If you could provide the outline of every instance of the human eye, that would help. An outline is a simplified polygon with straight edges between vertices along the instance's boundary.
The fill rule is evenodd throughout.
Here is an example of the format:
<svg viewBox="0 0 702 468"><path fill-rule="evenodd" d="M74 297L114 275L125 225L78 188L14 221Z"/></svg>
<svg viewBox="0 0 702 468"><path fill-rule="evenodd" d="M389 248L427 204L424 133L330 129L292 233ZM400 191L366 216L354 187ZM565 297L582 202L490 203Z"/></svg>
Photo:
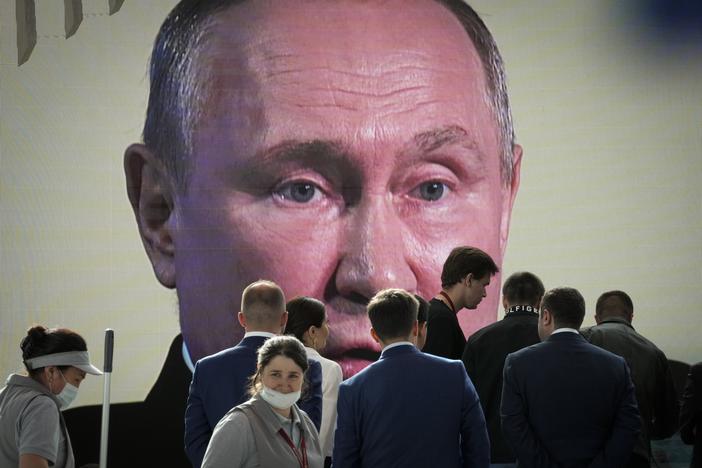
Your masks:
<svg viewBox="0 0 702 468"><path fill-rule="evenodd" d="M410 191L410 195L414 198L430 202L435 202L444 198L450 191L450 189L447 184L438 180L431 180L421 183Z"/></svg>
<svg viewBox="0 0 702 468"><path fill-rule="evenodd" d="M307 204L320 201L324 195L324 193L320 187L315 183L305 180L292 180L280 184L273 189L273 195L282 201L299 204Z"/></svg>

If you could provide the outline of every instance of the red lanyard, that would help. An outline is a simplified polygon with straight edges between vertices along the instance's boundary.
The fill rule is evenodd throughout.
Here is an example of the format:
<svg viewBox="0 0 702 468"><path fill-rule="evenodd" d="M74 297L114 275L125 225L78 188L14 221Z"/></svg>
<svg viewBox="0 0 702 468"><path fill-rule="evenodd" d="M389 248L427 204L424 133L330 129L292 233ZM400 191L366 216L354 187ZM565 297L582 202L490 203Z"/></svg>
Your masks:
<svg viewBox="0 0 702 468"><path fill-rule="evenodd" d="M285 431L281 428L278 432L292 450L299 463L301 468L309 468L307 456L305 443L304 434L300 434L301 437L300 450L296 448L293 442Z"/></svg>
<svg viewBox="0 0 702 468"><path fill-rule="evenodd" d="M453 302L450 297L446 292L442 291L441 290L439 294L445 298L448 302L451 308L455 315L456 311L455 307L453 303Z"/></svg>

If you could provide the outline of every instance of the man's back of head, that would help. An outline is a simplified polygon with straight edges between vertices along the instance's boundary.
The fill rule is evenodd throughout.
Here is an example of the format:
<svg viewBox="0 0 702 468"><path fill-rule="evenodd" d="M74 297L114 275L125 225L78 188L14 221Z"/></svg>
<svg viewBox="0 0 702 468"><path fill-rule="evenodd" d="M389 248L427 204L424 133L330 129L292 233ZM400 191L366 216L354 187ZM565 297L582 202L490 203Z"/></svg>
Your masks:
<svg viewBox="0 0 702 468"><path fill-rule="evenodd" d="M516 306L529 306L537 310L545 291L543 283L537 276L532 273L524 271L525 272L517 272L509 276L505 281L502 288L503 298L503 304L506 309Z"/></svg>
<svg viewBox="0 0 702 468"><path fill-rule="evenodd" d="M596 308L595 319L598 324L604 320L612 318L621 318L627 320L630 324L633 319L633 302L629 295L623 291L619 290L612 290L604 293L599 297L596 303Z"/></svg>
<svg viewBox="0 0 702 468"><path fill-rule="evenodd" d="M417 318L419 303L413 295L401 289L385 289L376 294L368 304L367 309L374 337L380 340L382 346L399 341L416 341Z"/></svg>
<svg viewBox="0 0 702 468"><path fill-rule="evenodd" d="M247 332L258 331L269 332L279 334L284 327L287 319L287 313L285 309L285 297L283 291L278 285L271 281L263 280L258 280L245 288L242 294L240 320Z"/></svg>
<svg viewBox="0 0 702 468"><path fill-rule="evenodd" d="M585 302L583 297L576 289L568 287L561 287L552 289L545 293L541 303L541 309L539 323L539 335L543 341L556 330L562 328L579 329L583 321L585 314Z"/></svg>

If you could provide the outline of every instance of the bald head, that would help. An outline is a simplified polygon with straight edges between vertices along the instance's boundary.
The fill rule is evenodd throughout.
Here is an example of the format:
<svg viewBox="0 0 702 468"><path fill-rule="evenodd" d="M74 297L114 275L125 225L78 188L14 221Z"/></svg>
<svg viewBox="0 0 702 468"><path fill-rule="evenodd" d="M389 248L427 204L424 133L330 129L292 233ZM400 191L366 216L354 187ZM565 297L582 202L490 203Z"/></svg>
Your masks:
<svg viewBox="0 0 702 468"><path fill-rule="evenodd" d="M259 280L249 285L244 289L241 302L242 306L243 325L247 332L256 331L264 331L279 334L287 321L287 313L285 309L285 297L281 288L276 284L270 281L264 280Z"/></svg>
<svg viewBox="0 0 702 468"><path fill-rule="evenodd" d="M604 320L612 318L622 318L631 323L633 319L633 303L629 295L622 291L618 290L614 290L603 293L598 299L596 305L596 310L595 319L598 324Z"/></svg>

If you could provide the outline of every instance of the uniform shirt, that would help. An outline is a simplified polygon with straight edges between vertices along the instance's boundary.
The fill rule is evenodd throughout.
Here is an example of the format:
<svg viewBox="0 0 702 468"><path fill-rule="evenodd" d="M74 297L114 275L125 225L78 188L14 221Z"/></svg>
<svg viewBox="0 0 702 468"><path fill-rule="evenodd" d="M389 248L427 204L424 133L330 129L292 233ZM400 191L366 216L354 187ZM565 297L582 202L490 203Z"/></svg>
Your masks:
<svg viewBox="0 0 702 468"><path fill-rule="evenodd" d="M56 468L73 468L73 461L68 462L67 450L68 442L66 433L62 430L61 419L57 401L45 387L29 377L13 374L6 380L6 386L0 392L0 466L5 467L19 466L19 457L24 454L35 454L47 460Z"/></svg>

